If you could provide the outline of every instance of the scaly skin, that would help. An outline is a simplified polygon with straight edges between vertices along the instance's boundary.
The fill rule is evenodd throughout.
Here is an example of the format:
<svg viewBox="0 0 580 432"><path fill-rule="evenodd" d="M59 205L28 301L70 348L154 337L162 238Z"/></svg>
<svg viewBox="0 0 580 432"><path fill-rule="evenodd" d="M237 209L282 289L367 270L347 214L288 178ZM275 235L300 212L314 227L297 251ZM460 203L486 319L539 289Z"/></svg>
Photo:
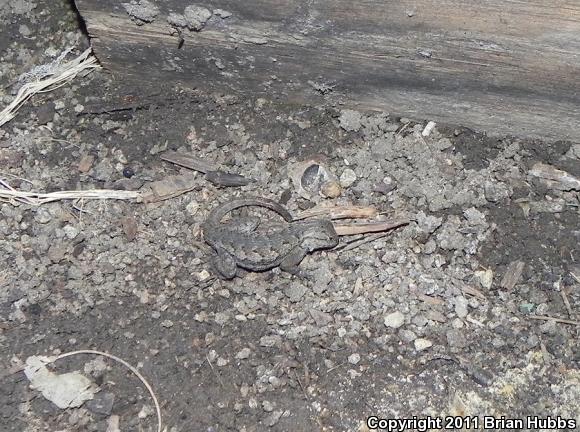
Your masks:
<svg viewBox="0 0 580 432"><path fill-rule="evenodd" d="M235 278L237 267L253 271L264 271L279 266L283 270L296 274L298 265L306 254L315 250L333 247L338 243L338 237L331 222L327 220L315 220L294 222L290 213L282 205L270 200L261 198L237 199L219 206L210 212L207 220L202 227L205 241L216 251L217 255L215 266L221 276L227 279ZM282 216L288 224L282 226L273 224L267 226L267 233L251 232L244 232L237 229L234 223L224 224L220 223L222 218L230 211L247 206L255 206L267 208Z"/></svg>

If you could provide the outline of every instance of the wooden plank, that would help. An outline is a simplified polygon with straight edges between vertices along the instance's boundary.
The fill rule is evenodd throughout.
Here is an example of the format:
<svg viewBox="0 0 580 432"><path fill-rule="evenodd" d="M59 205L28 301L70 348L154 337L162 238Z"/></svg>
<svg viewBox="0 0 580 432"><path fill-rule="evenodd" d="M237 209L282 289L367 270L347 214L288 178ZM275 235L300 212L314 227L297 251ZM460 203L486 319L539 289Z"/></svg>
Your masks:
<svg viewBox="0 0 580 432"><path fill-rule="evenodd" d="M170 12L182 13L189 4L183 0L149 1L159 7L159 14L152 23L134 24L121 2L110 0L77 0L77 5L86 22L95 51L104 66L128 79L154 86L161 80L212 90L240 92L293 103L332 104L366 110L381 110L410 117L464 125L496 135L515 135L553 140L566 139L580 142L580 93L577 81L580 71L580 2L561 0L547 2L535 0L399 0L208 0L202 5L212 10L223 9L233 14L225 19L213 15L200 32L182 30L183 44L179 50L179 35L166 19Z"/></svg>

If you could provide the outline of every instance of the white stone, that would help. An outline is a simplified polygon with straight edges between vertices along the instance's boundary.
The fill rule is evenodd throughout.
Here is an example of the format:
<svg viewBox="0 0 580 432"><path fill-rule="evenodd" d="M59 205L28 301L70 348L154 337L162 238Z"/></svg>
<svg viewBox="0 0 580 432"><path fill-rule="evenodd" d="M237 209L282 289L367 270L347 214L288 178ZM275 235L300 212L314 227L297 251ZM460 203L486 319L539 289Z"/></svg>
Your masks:
<svg viewBox="0 0 580 432"><path fill-rule="evenodd" d="M348 168L342 172L342 173L340 177L340 185L345 188L349 187L350 186L355 182L357 178L356 174L352 169Z"/></svg>
<svg viewBox="0 0 580 432"><path fill-rule="evenodd" d="M421 351L431 347L433 344L430 340L421 338L419 338L414 341L415 348L417 351Z"/></svg>
<svg viewBox="0 0 580 432"><path fill-rule="evenodd" d="M401 312L397 311L388 315L384 318L384 322L385 326L392 328L397 328L401 327L404 323L405 317Z"/></svg>

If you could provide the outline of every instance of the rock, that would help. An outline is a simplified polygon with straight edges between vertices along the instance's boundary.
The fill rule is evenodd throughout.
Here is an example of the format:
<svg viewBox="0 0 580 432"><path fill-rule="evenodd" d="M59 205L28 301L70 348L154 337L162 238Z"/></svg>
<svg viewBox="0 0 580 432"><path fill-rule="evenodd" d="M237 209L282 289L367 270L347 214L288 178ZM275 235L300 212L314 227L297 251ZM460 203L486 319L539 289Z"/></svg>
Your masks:
<svg viewBox="0 0 580 432"><path fill-rule="evenodd" d="M353 110L347 110L342 110L339 120L340 127L347 131L352 131L356 132L356 131L360 130L361 126L362 115L358 112Z"/></svg>
<svg viewBox="0 0 580 432"><path fill-rule="evenodd" d="M62 245L53 244L49 249L47 254L50 261L54 263L57 263L63 260L65 255L67 251L66 247Z"/></svg>
<svg viewBox="0 0 580 432"><path fill-rule="evenodd" d="M280 336L276 335L272 335L268 336L264 336L260 338L260 346L265 347L273 347L281 344L282 340Z"/></svg>
<svg viewBox="0 0 580 432"><path fill-rule="evenodd" d="M235 357L240 360L246 359L250 357L251 351L248 347L244 348L237 353Z"/></svg>
<svg viewBox="0 0 580 432"><path fill-rule="evenodd" d="M404 330L400 330L399 335L402 340L407 343L414 342L412 341L416 340L417 336L413 331L402 329Z"/></svg>
<svg viewBox="0 0 580 432"><path fill-rule="evenodd" d="M487 201L494 203L498 202L506 196L504 189L497 183L488 180L484 184L484 195Z"/></svg>
<svg viewBox="0 0 580 432"><path fill-rule="evenodd" d="M433 121L429 121L423 130L421 134L424 137L428 137L436 127L436 123Z"/></svg>
<svg viewBox="0 0 580 432"><path fill-rule="evenodd" d="M535 304L533 303L523 303L519 305L519 309L521 313L526 314L531 314L533 311L535 307Z"/></svg>
<svg viewBox="0 0 580 432"><path fill-rule="evenodd" d="M262 402L262 407L265 412L272 412L274 409L274 404L271 402L266 400Z"/></svg>
<svg viewBox="0 0 580 432"><path fill-rule="evenodd" d="M393 328L397 328L401 327L404 323L405 319L405 317L401 312L397 311L387 315L384 319L384 325L387 327Z"/></svg>
<svg viewBox="0 0 580 432"><path fill-rule="evenodd" d="M475 274L476 278L479 280L480 284L483 288L490 289L492 285L493 281L493 271L490 269L486 269L488 270L476 271Z"/></svg>
<svg viewBox="0 0 580 432"><path fill-rule="evenodd" d="M431 347L433 344L430 340L421 338L417 338L419 339L415 339L414 344L415 348L417 351L421 351Z"/></svg>
<svg viewBox="0 0 580 432"><path fill-rule="evenodd" d="M455 312L459 318L465 318L468 314L468 301L465 297L461 296L459 296L455 298Z"/></svg>
<svg viewBox="0 0 580 432"><path fill-rule="evenodd" d="M209 19L213 15L211 11L203 7L192 5L186 7L183 14L187 23L187 27L191 30L196 31L201 31Z"/></svg>
<svg viewBox="0 0 580 432"><path fill-rule="evenodd" d="M139 0L137 1L132 1L129 3L122 3L122 5L130 16L135 19L135 21L138 25L142 25L145 23L149 23L153 22L159 13L159 8L149 1L147 0Z"/></svg>
<svg viewBox="0 0 580 432"><path fill-rule="evenodd" d="M307 290L307 288L303 285L299 283L295 282L291 284L284 290L284 292L289 298L291 302L297 302L303 297Z"/></svg>
<svg viewBox="0 0 580 432"><path fill-rule="evenodd" d="M85 405L88 410L96 414L104 416L108 416L111 414L114 403L115 397L113 393L103 391L96 394L93 399L88 401Z"/></svg>
<svg viewBox="0 0 580 432"><path fill-rule="evenodd" d="M79 233L80 232L78 228L72 225L67 225L63 227L63 230L67 238L71 240L77 237Z"/></svg>
<svg viewBox="0 0 580 432"><path fill-rule="evenodd" d="M469 344L464 334L461 330L455 329L451 329L447 331L446 335L449 346L453 348L463 348Z"/></svg>
<svg viewBox="0 0 580 432"><path fill-rule="evenodd" d="M438 228L442 225L442 218L430 215L426 215L422 210L417 215L417 223L421 231L431 234Z"/></svg>
<svg viewBox="0 0 580 432"><path fill-rule="evenodd" d="M23 24L21 24L18 30L21 35L25 37L29 37L32 33L30 29L27 25ZM42 124L46 124L44 123L39 123Z"/></svg>
<svg viewBox="0 0 580 432"><path fill-rule="evenodd" d="M45 224L51 221L52 219L52 215L46 209L41 207L37 211L34 217L35 221L41 224Z"/></svg>
<svg viewBox="0 0 580 432"><path fill-rule="evenodd" d="M471 207L463 211L465 217L467 220L470 226L487 226L485 219L485 215L474 207Z"/></svg>
<svg viewBox="0 0 580 432"><path fill-rule="evenodd" d="M273 412L265 419L265 423L266 423L268 427L272 427L276 425L279 421L283 414L283 411L278 410Z"/></svg>
<svg viewBox="0 0 580 432"><path fill-rule="evenodd" d="M113 174L115 171L109 160L103 160L95 166L92 174L90 174L94 179L100 181L104 182L112 180Z"/></svg>
<svg viewBox="0 0 580 432"><path fill-rule="evenodd" d="M317 327L323 327L327 325L333 321L333 317L331 314L314 309L310 309L310 314L314 320Z"/></svg>
<svg viewBox="0 0 580 432"><path fill-rule="evenodd" d="M185 28L187 25L187 20L186 20L184 15L173 12L170 12L167 18L167 22L171 25L176 27Z"/></svg>
<svg viewBox="0 0 580 432"><path fill-rule="evenodd" d="M568 152L564 155L569 158L577 159L580 160L580 144L572 144Z"/></svg>
<svg viewBox="0 0 580 432"><path fill-rule="evenodd" d="M352 170L353 169L348 168L343 171L343 172L340 177L340 184L343 188L347 188L351 186L357 179L356 173Z"/></svg>
<svg viewBox="0 0 580 432"><path fill-rule="evenodd" d="M357 353L352 353L348 358L348 362L354 365L358 364L360 361L361 360L361 356Z"/></svg>

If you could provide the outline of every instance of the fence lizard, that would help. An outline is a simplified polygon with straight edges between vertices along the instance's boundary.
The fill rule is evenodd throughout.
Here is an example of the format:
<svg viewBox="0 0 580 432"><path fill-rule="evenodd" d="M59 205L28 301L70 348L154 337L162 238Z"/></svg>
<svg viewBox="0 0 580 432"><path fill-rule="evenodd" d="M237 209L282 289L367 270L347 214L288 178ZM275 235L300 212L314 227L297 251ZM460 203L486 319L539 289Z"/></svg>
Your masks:
<svg viewBox="0 0 580 432"><path fill-rule="evenodd" d="M211 211L207 219L202 226L203 238L215 251L217 256L214 262L215 269L226 279L235 278L238 267L252 271L265 271L279 266L283 270L294 274L298 272L298 266L305 256L312 251L335 247L338 243L338 236L331 221L326 219L295 221L286 208L274 201L262 198L248 198L235 200L222 204ZM257 226L241 228L233 221L226 223L220 223L224 216L236 208L255 206L266 208L282 216L286 223L263 224L259 223L261 230L256 230Z"/></svg>

